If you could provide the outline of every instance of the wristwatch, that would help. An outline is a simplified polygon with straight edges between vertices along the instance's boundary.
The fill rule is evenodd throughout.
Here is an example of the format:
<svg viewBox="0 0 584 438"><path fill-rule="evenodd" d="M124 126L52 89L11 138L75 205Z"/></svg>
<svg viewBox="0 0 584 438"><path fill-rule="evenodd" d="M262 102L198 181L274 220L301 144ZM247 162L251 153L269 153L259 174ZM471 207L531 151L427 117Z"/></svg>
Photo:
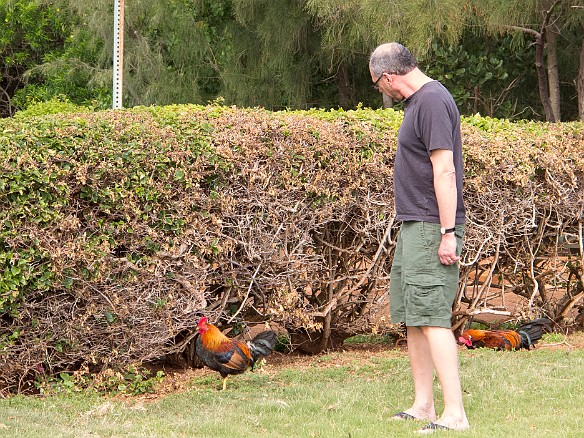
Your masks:
<svg viewBox="0 0 584 438"><path fill-rule="evenodd" d="M447 228L442 227L441 226L440 231L442 235L449 233L451 233L455 232L455 227L446 229Z"/></svg>

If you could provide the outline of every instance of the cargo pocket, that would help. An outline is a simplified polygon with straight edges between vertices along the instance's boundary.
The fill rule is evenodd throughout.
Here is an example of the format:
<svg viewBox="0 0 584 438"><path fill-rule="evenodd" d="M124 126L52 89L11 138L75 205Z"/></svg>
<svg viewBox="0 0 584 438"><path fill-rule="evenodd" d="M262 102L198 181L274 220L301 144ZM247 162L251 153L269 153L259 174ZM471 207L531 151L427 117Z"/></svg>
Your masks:
<svg viewBox="0 0 584 438"><path fill-rule="evenodd" d="M439 316L444 312L445 306L449 311L449 306L447 305L444 293L444 287L446 283L445 276L432 273L422 272L408 273L405 276L406 290L406 301L407 313L411 315L424 316Z"/></svg>

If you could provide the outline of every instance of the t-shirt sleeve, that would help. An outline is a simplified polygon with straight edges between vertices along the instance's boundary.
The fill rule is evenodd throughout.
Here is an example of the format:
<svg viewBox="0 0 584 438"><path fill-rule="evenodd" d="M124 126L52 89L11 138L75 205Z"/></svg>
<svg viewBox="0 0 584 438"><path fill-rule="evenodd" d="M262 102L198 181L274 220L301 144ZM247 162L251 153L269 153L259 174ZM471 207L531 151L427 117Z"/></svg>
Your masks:
<svg viewBox="0 0 584 438"><path fill-rule="evenodd" d="M426 147L428 151L439 149L454 150L454 126L451 112L449 109L449 102L439 93L431 93L426 97L425 102L420 102L416 130L418 131L418 135Z"/></svg>

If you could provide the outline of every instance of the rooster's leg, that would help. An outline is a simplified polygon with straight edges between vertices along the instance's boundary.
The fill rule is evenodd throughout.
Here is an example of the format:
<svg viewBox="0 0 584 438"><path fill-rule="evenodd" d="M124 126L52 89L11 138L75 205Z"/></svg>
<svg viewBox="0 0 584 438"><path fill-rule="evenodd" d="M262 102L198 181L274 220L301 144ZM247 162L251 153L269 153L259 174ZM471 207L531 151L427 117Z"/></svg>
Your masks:
<svg viewBox="0 0 584 438"><path fill-rule="evenodd" d="M226 390L227 378L229 377L227 376L223 378L223 385L222 389L225 390Z"/></svg>

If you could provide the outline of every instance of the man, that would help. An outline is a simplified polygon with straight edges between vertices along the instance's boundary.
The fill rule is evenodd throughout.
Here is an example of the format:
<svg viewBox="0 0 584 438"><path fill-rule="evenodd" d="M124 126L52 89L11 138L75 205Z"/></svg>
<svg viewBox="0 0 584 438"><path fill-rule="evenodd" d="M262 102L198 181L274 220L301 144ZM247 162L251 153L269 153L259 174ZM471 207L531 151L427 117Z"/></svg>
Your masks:
<svg viewBox="0 0 584 438"><path fill-rule="evenodd" d="M431 433L438 429L464 430L469 427L463 404L458 365L458 348L451 329L451 311L458 287L458 267L464 231L465 212L462 195L463 163L459 112L451 95L440 83L428 77L418 68L416 60L406 48L396 42L378 46L371 55L369 65L374 88L396 100L404 102L404 118L398 134L398 143L394 171L394 188L397 219L402 221L390 277L390 294L391 322L404 322L407 328L408 350L414 382L415 397L413 405L408 409L395 415L394 419L416 419L431 421L418 432ZM438 375L444 399L444 411L437 420L433 394L433 369Z"/></svg>

